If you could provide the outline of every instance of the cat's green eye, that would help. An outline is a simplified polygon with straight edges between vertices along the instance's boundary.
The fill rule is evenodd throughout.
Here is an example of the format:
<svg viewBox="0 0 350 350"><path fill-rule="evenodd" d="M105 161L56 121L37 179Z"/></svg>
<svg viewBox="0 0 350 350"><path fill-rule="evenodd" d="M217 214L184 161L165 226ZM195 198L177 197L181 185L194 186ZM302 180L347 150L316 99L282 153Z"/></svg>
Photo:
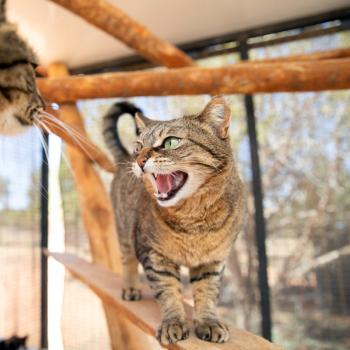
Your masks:
<svg viewBox="0 0 350 350"><path fill-rule="evenodd" d="M168 150L175 149L177 148L180 143L180 139L176 137L169 137L167 138L166 138L163 145L164 145L164 149Z"/></svg>

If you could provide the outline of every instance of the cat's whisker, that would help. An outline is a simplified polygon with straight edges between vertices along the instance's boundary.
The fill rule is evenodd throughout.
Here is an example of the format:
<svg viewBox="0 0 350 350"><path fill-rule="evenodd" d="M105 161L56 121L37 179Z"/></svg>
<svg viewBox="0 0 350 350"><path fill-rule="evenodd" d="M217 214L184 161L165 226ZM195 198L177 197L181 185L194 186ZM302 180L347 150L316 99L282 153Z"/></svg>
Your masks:
<svg viewBox="0 0 350 350"><path fill-rule="evenodd" d="M43 112L44 116L45 116L48 118L44 120L47 121L49 121L53 123L53 124L57 124L61 126L62 128L68 132L69 131L70 131L76 135L78 137L87 142L88 142L85 136L82 135L76 130L69 125L63 122L58 118L57 118L50 114L49 113Z"/></svg>
<svg viewBox="0 0 350 350"><path fill-rule="evenodd" d="M66 129L62 126L58 125L55 123L51 123L50 121L46 120L44 124L44 122L40 122L40 124L42 127L50 125L61 130L70 135L76 144L78 144L81 149L88 155L90 159L92 159L91 154L88 152L87 147L86 147L80 142L84 142L86 143L87 141L80 139L79 138L80 135L73 134L71 131ZM54 134L55 133L50 130L52 134L53 133Z"/></svg>
<svg viewBox="0 0 350 350"><path fill-rule="evenodd" d="M58 128L63 131L69 134L78 145L88 154L89 154L88 149L92 147L88 139L73 128L69 127L70 126L63 124L65 123L59 123L57 126L56 121L45 120L47 121L45 121L53 126Z"/></svg>
<svg viewBox="0 0 350 350"><path fill-rule="evenodd" d="M41 115L42 114L49 120L60 125L64 128L66 128L72 131L77 133L77 131L72 127L53 115L45 111L41 111ZM79 134L82 138L84 136L80 134Z"/></svg>
<svg viewBox="0 0 350 350"><path fill-rule="evenodd" d="M74 129L64 123L58 119L53 116L50 115L50 118L48 118L43 121L44 120L39 120L38 122L44 129L44 127L49 128L47 127L51 125L51 126L59 129L66 133L68 133L84 152L88 157L90 159L94 162L95 159L91 154L88 149L94 147L84 135L82 135ZM119 163L113 163L117 165L120 164L126 164L129 162L121 162ZM71 168L67 159L65 159L66 163L68 164L70 169L72 169ZM54 135L53 131L49 129L51 134L52 132Z"/></svg>
<svg viewBox="0 0 350 350"><path fill-rule="evenodd" d="M131 174L135 175L133 171L134 170L127 170L126 172L127 174Z"/></svg>
<svg viewBox="0 0 350 350"><path fill-rule="evenodd" d="M130 163L131 164L133 163L131 162L116 162L113 164L120 165L126 165Z"/></svg>
<svg viewBox="0 0 350 350"><path fill-rule="evenodd" d="M38 121L34 122L34 124L36 127L36 128L40 133L41 135L40 128L43 128L46 132L50 134L54 134L46 124L42 123L39 122L41 121ZM71 172L72 172L72 169L69 161L65 153L66 152L61 152L63 159ZM37 125L38 123L39 125L39 126ZM43 141L40 142L43 143Z"/></svg>
<svg viewBox="0 0 350 350"><path fill-rule="evenodd" d="M88 152L88 147L92 147L86 137L85 137L75 130L67 125L66 125L57 119L49 120L46 119L45 122L41 121L41 125L47 123L50 125L59 129L70 135L72 138L88 156L89 158L93 160L93 158L89 151Z"/></svg>
<svg viewBox="0 0 350 350"><path fill-rule="evenodd" d="M49 158L49 153L47 145L43 137L42 131L35 123L33 124L35 128L36 129L42 146L46 156L47 161Z"/></svg>
<svg viewBox="0 0 350 350"><path fill-rule="evenodd" d="M43 124L39 122L40 123L38 123L40 127L44 129L48 134L51 134L52 132L49 127L45 124ZM34 124L36 125L35 121Z"/></svg>

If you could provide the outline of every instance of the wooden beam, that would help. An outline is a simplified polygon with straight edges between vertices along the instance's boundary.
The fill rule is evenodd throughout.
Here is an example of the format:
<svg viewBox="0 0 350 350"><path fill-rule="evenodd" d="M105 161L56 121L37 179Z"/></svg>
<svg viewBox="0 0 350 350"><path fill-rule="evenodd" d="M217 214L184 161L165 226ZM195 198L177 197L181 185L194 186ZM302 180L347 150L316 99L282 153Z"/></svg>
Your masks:
<svg viewBox="0 0 350 350"><path fill-rule="evenodd" d="M105 303L114 307L116 313L126 318L144 332L155 337L155 332L161 321L160 311L149 291L146 286L142 286L143 300L136 302L128 302L121 299L121 278L104 268L87 262L71 254L53 253L48 254L52 256L66 267L73 275L85 284L97 294L101 299ZM230 330L231 335L229 341L224 344L218 344L202 341L195 337L192 331L189 339L177 343L169 346L170 349L177 350L183 349L192 350L250 350L282 350L279 346L275 345L260 337L246 331L237 328L231 325ZM192 319L193 308L185 303L188 318Z"/></svg>
<svg viewBox="0 0 350 350"><path fill-rule="evenodd" d="M109 97L150 96L181 95L212 94L228 94L239 93L243 94L281 92L297 92L346 89L350 88L350 58L340 58L342 59L323 60L316 62L296 62L258 63L246 62L218 68L185 68L163 71L155 71L120 73L111 73L89 76L78 76L52 79L42 78L37 80L40 91L44 98L58 103L86 99Z"/></svg>
<svg viewBox="0 0 350 350"><path fill-rule="evenodd" d="M120 9L112 5L108 2L104 0L50 0L81 17L88 22L92 24L121 41L138 52L142 56L157 64L163 65L170 68L174 68L194 65L194 61L184 53L173 45L159 38L152 33L145 27L130 17Z"/></svg>
<svg viewBox="0 0 350 350"><path fill-rule="evenodd" d="M82 217L89 240L92 258L97 263L118 273L121 273L117 234L115 227L114 217L111 202L100 177L87 155L74 146L67 145L67 155L75 182L79 198ZM140 349L142 343L142 348L147 348L147 340L142 338L142 333L138 337L134 337L134 330L124 320L120 320L117 314L106 305L103 305L111 338L112 349L117 350L121 348L126 348L134 350ZM78 132L86 137L86 134L82 117L74 104L62 104L60 112L61 120L66 123L73 126ZM65 65L61 64L53 64L48 67L48 75L54 77L68 76L68 71Z"/></svg>
<svg viewBox="0 0 350 350"><path fill-rule="evenodd" d="M63 129L60 124L44 116L42 119L43 124L45 125L54 133L67 143L78 148L82 151L86 153L90 160L96 163L105 170L112 173L116 170L116 166L105 153L101 150L86 137L82 135L75 137L69 132ZM293 61L315 61L327 59L333 59L350 57L350 48L346 48L344 49L339 49L315 52L310 54L302 54L269 59L253 61L252 63L282 62ZM44 67L40 66L40 76L47 76L47 71ZM52 112L59 119L59 113Z"/></svg>
<svg viewBox="0 0 350 350"><path fill-rule="evenodd" d="M58 122L52 119L42 115L40 122L42 128L53 133L59 137L68 144L77 148L82 152L89 158L91 162L97 163L101 168L109 172L114 173L117 167L101 149L90 141L87 137L83 135L79 132L75 130L70 132L60 124L60 120L58 116L60 112L59 111L54 114L58 118ZM71 128L71 126L66 122L66 127Z"/></svg>

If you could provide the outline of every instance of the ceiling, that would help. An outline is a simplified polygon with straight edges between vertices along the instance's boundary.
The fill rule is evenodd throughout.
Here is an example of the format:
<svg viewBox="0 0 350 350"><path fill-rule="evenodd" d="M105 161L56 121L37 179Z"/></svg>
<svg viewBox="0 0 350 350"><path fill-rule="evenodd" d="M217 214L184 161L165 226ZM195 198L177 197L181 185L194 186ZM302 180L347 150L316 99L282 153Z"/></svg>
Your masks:
<svg viewBox="0 0 350 350"><path fill-rule="evenodd" d="M349 4L349 0L297 0L291 1L279 0L155 0L111 0L110 2L119 7L160 37L174 43L182 43L222 34L315 14L344 7ZM8 16L10 20L17 23L21 34L27 39L36 51L42 64L46 64L56 61L64 61L71 69L75 67L130 55L132 51L120 42L61 7L47 0L8 0Z"/></svg>

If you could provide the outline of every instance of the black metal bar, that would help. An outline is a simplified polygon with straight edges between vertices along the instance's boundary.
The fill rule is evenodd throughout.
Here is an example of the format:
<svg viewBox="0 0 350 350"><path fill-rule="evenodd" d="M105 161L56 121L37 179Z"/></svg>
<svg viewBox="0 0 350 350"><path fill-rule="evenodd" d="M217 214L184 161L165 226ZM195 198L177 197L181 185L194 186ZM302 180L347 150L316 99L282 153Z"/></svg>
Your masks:
<svg viewBox="0 0 350 350"><path fill-rule="evenodd" d="M259 156L259 149L257 137L256 122L254 107L254 103L252 95L245 95L244 99L246 111L246 116L249 139L252 173L253 178L252 183L254 197L255 211L255 228L258 262L258 275L260 298L261 322L261 333L264 338L271 340L272 338L272 323L271 318L270 295L268 279L268 264L266 250L266 228L264 215L263 194ZM246 44L246 40L242 40L239 45L241 58L243 60L248 60L248 49Z"/></svg>
<svg viewBox="0 0 350 350"><path fill-rule="evenodd" d="M250 43L247 45L249 50L255 48L259 48L269 46L278 45L294 41L309 39L327 35L329 35L348 30L350 29L350 21L344 21L339 24L333 27L323 28L318 29L312 28L313 29L305 28L299 33L292 35L288 35L281 37L268 40L264 40L254 43Z"/></svg>
<svg viewBox="0 0 350 350"><path fill-rule="evenodd" d="M198 50L209 46L223 44L228 42L239 41L253 37L266 35L294 29L298 28L302 28L330 21L348 19L350 16L350 6L349 6L313 15L264 25L257 27L225 34L219 36L211 37L201 40L191 42L186 44L180 45L181 49L187 51L194 50Z"/></svg>
<svg viewBox="0 0 350 350"><path fill-rule="evenodd" d="M234 52L238 52L238 46L227 49L215 49L215 47L231 42L239 41L243 38L250 38L280 32L286 31L298 28L302 29L322 23L339 20L340 24L332 29L326 28L303 30L301 33L276 39L264 40L260 42L249 44L248 48L255 48L278 44L327 34L349 29L350 11L350 6L337 10L297 19L277 23L269 25L221 35L191 42L180 44L177 46L195 59L230 53ZM138 70L157 66L138 55L131 55L124 57L84 66L72 68L70 71L70 75L85 74L94 74L106 72Z"/></svg>
<svg viewBox="0 0 350 350"><path fill-rule="evenodd" d="M41 199L40 197L41 214L41 286L41 349L48 349L48 306L47 302L48 296L48 267L47 256L43 252L43 250L48 248L48 198L49 194L48 187L48 176L49 172L47 155L45 149L48 150L48 134L44 133L43 136L43 141L44 143L42 153L41 176Z"/></svg>

